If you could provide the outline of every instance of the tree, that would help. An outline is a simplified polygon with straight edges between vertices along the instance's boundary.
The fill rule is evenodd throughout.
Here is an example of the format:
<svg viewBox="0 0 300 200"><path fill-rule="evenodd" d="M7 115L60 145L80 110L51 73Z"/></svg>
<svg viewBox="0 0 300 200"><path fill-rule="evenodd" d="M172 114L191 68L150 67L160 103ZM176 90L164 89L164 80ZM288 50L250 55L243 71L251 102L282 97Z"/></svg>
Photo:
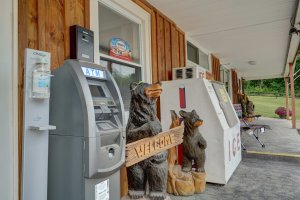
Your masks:
<svg viewBox="0 0 300 200"><path fill-rule="evenodd" d="M255 80L249 81L245 81L245 93L248 94L255 92L260 93L264 95L268 95L266 94L270 93L277 96L281 96L285 95L285 83L284 78L277 78L273 79ZM300 55L298 55L297 58L294 71L295 73L298 72L294 77L295 79L294 86L295 84L295 94L296 96L300 96Z"/></svg>

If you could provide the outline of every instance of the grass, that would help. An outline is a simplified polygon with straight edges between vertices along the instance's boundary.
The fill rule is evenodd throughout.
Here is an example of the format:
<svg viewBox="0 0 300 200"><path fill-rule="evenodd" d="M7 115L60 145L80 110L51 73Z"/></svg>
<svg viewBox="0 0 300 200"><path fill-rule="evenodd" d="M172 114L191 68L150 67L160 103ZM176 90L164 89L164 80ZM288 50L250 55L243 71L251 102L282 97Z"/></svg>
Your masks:
<svg viewBox="0 0 300 200"><path fill-rule="evenodd" d="M283 97L276 97L256 96L249 96L249 99L254 102L255 108L255 113L257 114L261 114L262 116L274 118L279 118L278 115L275 114L275 109L280 106L285 107L285 98ZM300 98L296 99L296 119L299 120L300 120ZM291 99L289 99L290 107L289 107L291 110Z"/></svg>

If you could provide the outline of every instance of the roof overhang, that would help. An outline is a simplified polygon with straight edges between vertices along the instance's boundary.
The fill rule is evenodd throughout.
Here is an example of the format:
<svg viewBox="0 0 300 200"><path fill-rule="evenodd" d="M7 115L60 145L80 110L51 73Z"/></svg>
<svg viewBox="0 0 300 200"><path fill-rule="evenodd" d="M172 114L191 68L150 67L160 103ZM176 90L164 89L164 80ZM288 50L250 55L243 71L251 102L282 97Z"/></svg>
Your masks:
<svg viewBox="0 0 300 200"><path fill-rule="evenodd" d="M299 24L300 21L298 0L253 0L249 1L233 0L190 0L186 1L178 0L147 0L150 3L170 18L191 38L198 43L198 45L220 58L221 64L225 64L229 68L235 68L239 75L248 80L273 78L286 76L289 63L294 61L299 45L299 36L295 34L290 35L291 21L294 19L295 27L300 29ZM250 65L249 61L256 61Z"/></svg>
<svg viewBox="0 0 300 200"><path fill-rule="evenodd" d="M291 34L290 37L290 41L289 48L287 54L287 59L285 69L283 73L283 76L286 77L289 75L289 64L293 64L293 66L294 66L297 54L300 47L300 33L298 34ZM293 25L296 29L300 30L300 5L298 1L297 9L294 16L294 20Z"/></svg>

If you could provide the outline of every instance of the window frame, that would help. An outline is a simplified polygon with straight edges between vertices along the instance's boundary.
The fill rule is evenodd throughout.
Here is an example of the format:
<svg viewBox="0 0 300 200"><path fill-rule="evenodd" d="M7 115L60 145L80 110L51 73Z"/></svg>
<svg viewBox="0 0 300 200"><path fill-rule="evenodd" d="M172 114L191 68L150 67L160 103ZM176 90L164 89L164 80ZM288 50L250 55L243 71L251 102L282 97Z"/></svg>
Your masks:
<svg viewBox="0 0 300 200"><path fill-rule="evenodd" d="M95 54L94 63L100 64L101 56L105 60L110 60L114 62L122 64L141 68L141 77L142 81L152 83L151 52L151 15L133 2L129 0L98 0L94 1L90 0L90 27L94 32L95 37L94 40L94 56ZM100 43L99 42L99 25L98 8L99 2L123 16L136 23L139 24L140 46L140 63L131 62L117 58L101 53L98 47Z"/></svg>
<svg viewBox="0 0 300 200"><path fill-rule="evenodd" d="M231 81L230 76L230 70L226 67L223 65L221 65L220 68L220 76L223 74L223 75L224 76L219 78L222 78L222 81L220 80L223 84L224 82L224 85L228 93L229 93L230 89L230 79ZM224 80L225 74L225 70L227 73L227 80L228 84L226 87ZM223 72L222 74L221 72L222 70Z"/></svg>
<svg viewBox="0 0 300 200"><path fill-rule="evenodd" d="M185 41L186 49L186 60L187 66L195 66L199 67L204 70L209 72L212 73L211 60L211 53L205 49L200 46L197 41L188 36L186 36L186 43ZM206 68L202 66L201 65L189 60L188 57L188 55L187 46L189 42L190 44L198 49L198 54L199 62L200 64L200 51L208 56L208 68Z"/></svg>

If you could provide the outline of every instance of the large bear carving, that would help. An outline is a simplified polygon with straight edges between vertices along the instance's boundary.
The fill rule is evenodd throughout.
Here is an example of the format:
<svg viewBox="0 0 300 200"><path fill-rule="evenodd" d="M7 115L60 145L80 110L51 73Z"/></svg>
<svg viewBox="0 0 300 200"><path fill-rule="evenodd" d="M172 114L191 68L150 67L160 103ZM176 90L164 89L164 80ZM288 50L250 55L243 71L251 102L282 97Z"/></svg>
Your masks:
<svg viewBox="0 0 300 200"><path fill-rule="evenodd" d="M142 83L132 83L130 86L131 94L130 113L126 129L127 141L125 142L129 143L148 137L152 137L162 132L161 124L156 114L156 102L162 91L160 83L151 84L140 82ZM164 151L147 159L127 168L129 196L133 199L137 199L145 197L146 193L146 184L149 183L149 198L152 200L164 200L166 192L167 169L167 151Z"/></svg>

